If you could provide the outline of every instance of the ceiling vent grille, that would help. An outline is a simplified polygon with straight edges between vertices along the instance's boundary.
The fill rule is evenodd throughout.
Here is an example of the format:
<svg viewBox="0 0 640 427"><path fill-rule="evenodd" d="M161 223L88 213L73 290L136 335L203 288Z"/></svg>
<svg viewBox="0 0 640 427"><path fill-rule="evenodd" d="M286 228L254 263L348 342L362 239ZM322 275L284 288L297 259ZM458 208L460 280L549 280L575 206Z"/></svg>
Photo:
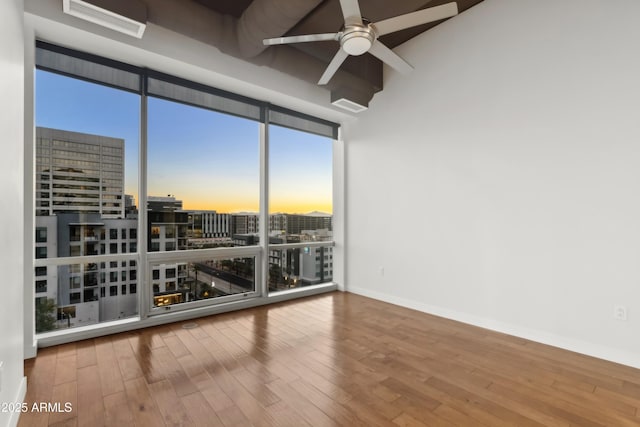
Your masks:
<svg viewBox="0 0 640 427"><path fill-rule="evenodd" d="M369 108L366 106L364 106L345 98L341 98L331 102L335 106L347 110L354 113L358 113L366 110Z"/></svg>
<svg viewBox="0 0 640 427"><path fill-rule="evenodd" d="M141 39L146 27L146 7L141 3L134 0L124 3L121 1L109 1L105 3L113 10L106 9L100 6L101 2L97 0L93 0L92 2L80 0L63 0L63 11L70 15L137 38Z"/></svg>
<svg viewBox="0 0 640 427"><path fill-rule="evenodd" d="M365 94L348 87L341 87L331 92L331 103L335 106L354 113L358 113L368 109L368 102L371 98L373 94Z"/></svg>

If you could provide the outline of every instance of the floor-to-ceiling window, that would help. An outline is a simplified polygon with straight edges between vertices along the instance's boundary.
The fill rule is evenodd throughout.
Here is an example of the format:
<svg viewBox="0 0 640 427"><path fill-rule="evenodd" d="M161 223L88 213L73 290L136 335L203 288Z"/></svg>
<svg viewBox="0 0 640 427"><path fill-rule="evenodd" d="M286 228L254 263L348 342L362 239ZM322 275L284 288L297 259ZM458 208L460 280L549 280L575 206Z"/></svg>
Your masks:
<svg viewBox="0 0 640 427"><path fill-rule="evenodd" d="M152 308L165 308L170 305L229 297L256 293L256 257L232 256L227 248L241 246L258 247L258 217L260 197L260 134L258 121L210 110L206 108L149 96L148 100L147 211L147 252L171 252L155 262L154 254L150 254ZM200 251L195 257L192 251Z"/></svg>
<svg viewBox="0 0 640 427"><path fill-rule="evenodd" d="M332 174L332 139L328 137L272 124L269 129L269 270L268 275L269 291L273 292L316 284L331 282L333 277Z"/></svg>
<svg viewBox="0 0 640 427"><path fill-rule="evenodd" d="M36 302L35 327L38 332L89 325L138 315L137 242L138 217L134 210L138 194L139 113L141 96L134 92L39 69L36 73L36 83L35 200L35 248L34 289Z"/></svg>
<svg viewBox="0 0 640 427"><path fill-rule="evenodd" d="M36 300L36 333L56 332L128 318L143 320L167 313L268 297L280 291L331 284L333 272L332 175L332 144L337 135L337 125L262 102L152 71L39 42L36 51L36 99L35 184L34 293Z"/></svg>

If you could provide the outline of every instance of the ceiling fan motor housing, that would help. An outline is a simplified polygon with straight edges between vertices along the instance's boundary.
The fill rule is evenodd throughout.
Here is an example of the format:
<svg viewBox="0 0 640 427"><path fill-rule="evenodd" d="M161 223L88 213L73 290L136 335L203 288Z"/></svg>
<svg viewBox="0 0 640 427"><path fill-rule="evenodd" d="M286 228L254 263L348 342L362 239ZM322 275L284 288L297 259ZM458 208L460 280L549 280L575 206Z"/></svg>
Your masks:
<svg viewBox="0 0 640 427"><path fill-rule="evenodd" d="M353 24L345 28L340 39L340 43L343 50L350 55L355 56L361 55L368 52L376 38L376 34L371 27L357 24Z"/></svg>

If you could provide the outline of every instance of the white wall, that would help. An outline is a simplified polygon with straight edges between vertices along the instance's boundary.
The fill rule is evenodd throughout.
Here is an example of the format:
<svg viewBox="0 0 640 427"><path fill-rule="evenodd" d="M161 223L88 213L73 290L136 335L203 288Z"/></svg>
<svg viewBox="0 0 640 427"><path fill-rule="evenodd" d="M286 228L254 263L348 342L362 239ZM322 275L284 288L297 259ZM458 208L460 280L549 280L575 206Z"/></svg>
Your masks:
<svg viewBox="0 0 640 427"><path fill-rule="evenodd" d="M26 391L23 373L23 256L23 238L22 233L23 221L23 104L24 66L22 4L22 0L7 0L0 2L0 15L3 23L0 27L0 103L0 135L2 135L2 156L0 156L0 198L4 205L0 230L0 271L2 271L2 309L0 309L0 360L3 364L0 387L0 403L21 402ZM17 424L17 415L0 410L0 426Z"/></svg>
<svg viewBox="0 0 640 427"><path fill-rule="evenodd" d="M376 95L369 110L346 130L347 188L347 289L411 307L640 367L640 179L640 2L633 0L488 0L401 46L397 51L416 68L409 77L388 72L384 91ZM617 303L628 307L628 322L613 319L613 309Z"/></svg>

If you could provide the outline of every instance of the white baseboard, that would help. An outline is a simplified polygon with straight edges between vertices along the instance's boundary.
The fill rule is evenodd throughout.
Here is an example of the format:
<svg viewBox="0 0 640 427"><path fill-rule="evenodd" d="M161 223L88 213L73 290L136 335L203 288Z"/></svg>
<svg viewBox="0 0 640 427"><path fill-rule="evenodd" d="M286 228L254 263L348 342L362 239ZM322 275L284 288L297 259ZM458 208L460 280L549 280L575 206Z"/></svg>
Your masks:
<svg viewBox="0 0 640 427"><path fill-rule="evenodd" d="M26 359L35 358L37 355L37 341L34 339L30 345L27 345L25 341L23 356L26 361Z"/></svg>
<svg viewBox="0 0 640 427"><path fill-rule="evenodd" d="M16 397L13 401L20 404L23 403L26 396L27 388L27 380L26 376L21 379L17 392ZM11 412L8 423L8 427L17 427L19 419L21 412Z"/></svg>
<svg viewBox="0 0 640 427"><path fill-rule="evenodd" d="M466 313L427 304L414 300L410 300L387 294L359 287L347 286L346 291L426 313L495 331L522 338L609 361L640 369L640 358L636 354L571 338L533 329L525 328L515 325Z"/></svg>

